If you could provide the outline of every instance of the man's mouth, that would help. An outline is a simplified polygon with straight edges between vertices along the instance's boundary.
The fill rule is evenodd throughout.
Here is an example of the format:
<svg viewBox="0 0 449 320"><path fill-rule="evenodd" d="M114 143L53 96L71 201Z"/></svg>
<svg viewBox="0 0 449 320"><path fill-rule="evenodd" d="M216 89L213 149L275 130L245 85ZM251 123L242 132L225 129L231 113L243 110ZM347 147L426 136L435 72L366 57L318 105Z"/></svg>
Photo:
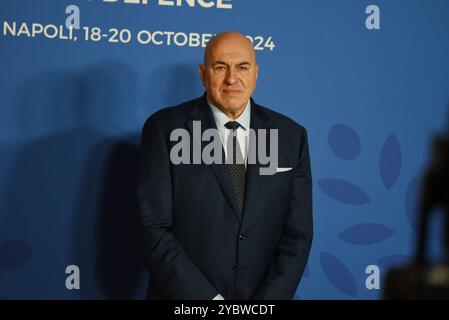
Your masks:
<svg viewBox="0 0 449 320"><path fill-rule="evenodd" d="M223 90L223 93L228 94L238 94L242 92L241 90L233 89L227 89Z"/></svg>

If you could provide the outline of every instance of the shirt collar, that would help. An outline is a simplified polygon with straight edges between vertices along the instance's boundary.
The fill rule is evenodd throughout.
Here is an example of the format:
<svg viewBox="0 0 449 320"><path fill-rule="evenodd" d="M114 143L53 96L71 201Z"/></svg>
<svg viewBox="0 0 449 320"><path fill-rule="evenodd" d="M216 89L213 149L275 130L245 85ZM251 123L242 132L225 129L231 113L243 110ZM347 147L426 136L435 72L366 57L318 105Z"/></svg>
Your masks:
<svg viewBox="0 0 449 320"><path fill-rule="evenodd" d="M250 100L248 100L248 101L243 112L241 113L239 117L233 120L229 119L220 109L211 103L209 99L207 99L208 104L211 110L216 124L218 129L222 129L227 122L232 121L237 121L243 129L248 130L250 126L250 117L251 111L250 113L251 105Z"/></svg>

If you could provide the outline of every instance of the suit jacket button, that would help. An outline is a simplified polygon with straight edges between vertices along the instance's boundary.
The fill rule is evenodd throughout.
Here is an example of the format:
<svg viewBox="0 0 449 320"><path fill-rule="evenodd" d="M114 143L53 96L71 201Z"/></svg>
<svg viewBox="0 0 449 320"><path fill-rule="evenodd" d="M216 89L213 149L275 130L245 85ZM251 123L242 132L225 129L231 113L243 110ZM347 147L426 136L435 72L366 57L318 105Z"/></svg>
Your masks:
<svg viewBox="0 0 449 320"><path fill-rule="evenodd" d="M232 268L234 272L238 272L239 271L239 267L237 266L235 266Z"/></svg>
<svg viewBox="0 0 449 320"><path fill-rule="evenodd" d="M243 234L239 234L238 237L239 240L246 240L248 237L247 236Z"/></svg>

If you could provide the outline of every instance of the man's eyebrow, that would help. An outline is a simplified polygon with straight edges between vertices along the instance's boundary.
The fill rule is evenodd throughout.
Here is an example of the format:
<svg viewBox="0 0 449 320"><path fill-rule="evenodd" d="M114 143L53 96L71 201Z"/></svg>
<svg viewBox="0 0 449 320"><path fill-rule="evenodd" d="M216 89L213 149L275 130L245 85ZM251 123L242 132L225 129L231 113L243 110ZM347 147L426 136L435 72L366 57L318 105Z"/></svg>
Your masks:
<svg viewBox="0 0 449 320"><path fill-rule="evenodd" d="M221 65L225 65L228 66L228 63L227 63L223 61L217 60L219 61L215 61L213 64L213 65L217 65L217 64ZM238 63L237 66L250 65L251 65L251 63L247 61L243 61L245 62Z"/></svg>

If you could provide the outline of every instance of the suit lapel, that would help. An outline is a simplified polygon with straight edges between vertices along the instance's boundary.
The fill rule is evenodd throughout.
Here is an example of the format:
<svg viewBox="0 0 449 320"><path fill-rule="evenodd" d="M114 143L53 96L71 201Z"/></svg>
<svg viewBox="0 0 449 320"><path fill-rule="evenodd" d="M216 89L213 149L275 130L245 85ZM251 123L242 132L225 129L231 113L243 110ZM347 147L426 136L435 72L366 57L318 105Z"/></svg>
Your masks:
<svg viewBox="0 0 449 320"><path fill-rule="evenodd" d="M241 218L240 212L237 206L232 182L228 166L224 164L212 164L208 165L212 171L214 176L218 183L225 197L231 208L236 219L240 222ZM214 119L205 95L201 98L191 107L191 112L192 119L186 122L192 138L193 134L193 121L201 121L201 133L210 128L217 129ZM224 161L225 154L223 149L222 151L222 163L226 163ZM207 143L202 141L202 150Z"/></svg>
<svg viewBox="0 0 449 320"><path fill-rule="evenodd" d="M265 197L264 192L269 189L265 184L267 183L267 179L262 179L263 176L260 175L260 164L257 159L255 164L248 164L247 168L246 185L243 216L243 220L246 227L258 221L258 217L263 211L260 207L260 199ZM255 104L251 98L251 115L250 126L256 133L256 137L259 129L269 129L271 128L268 123L269 119L267 115L263 113L259 106ZM257 146L257 138L256 141L249 141L250 147L254 147Z"/></svg>

